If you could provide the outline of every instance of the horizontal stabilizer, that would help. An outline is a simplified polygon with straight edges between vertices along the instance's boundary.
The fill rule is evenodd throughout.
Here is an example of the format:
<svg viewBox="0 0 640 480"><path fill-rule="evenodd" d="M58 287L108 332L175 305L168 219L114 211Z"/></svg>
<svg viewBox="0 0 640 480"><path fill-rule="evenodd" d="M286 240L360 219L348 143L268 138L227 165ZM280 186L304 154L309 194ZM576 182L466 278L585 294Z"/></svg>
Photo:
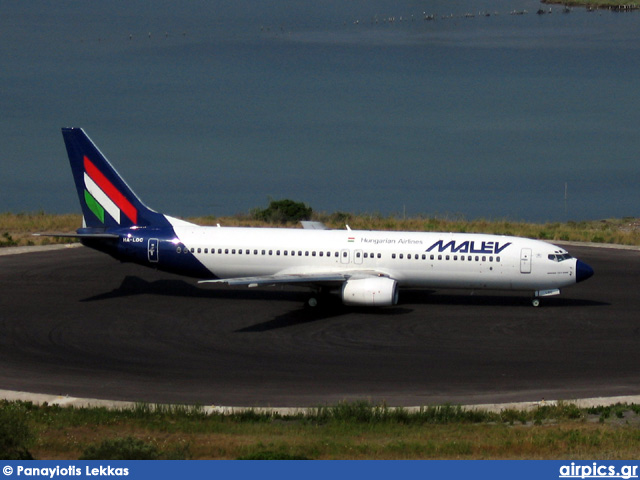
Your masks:
<svg viewBox="0 0 640 480"><path fill-rule="evenodd" d="M113 239L118 239L119 235L115 234L105 233L77 233L73 234L55 233L34 233L33 236L44 236L64 238L80 238Z"/></svg>

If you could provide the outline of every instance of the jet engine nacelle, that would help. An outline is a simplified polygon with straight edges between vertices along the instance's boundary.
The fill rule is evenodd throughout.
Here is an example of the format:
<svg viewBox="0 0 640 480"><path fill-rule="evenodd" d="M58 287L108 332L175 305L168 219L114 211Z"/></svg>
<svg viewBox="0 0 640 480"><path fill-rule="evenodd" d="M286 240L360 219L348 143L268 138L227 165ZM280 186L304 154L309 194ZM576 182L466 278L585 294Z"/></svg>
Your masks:
<svg viewBox="0 0 640 480"><path fill-rule="evenodd" d="M372 278L352 279L347 281L343 284L342 291L342 300L345 305L356 306L388 306L397 304L398 300L398 286L395 280L385 277L370 277Z"/></svg>

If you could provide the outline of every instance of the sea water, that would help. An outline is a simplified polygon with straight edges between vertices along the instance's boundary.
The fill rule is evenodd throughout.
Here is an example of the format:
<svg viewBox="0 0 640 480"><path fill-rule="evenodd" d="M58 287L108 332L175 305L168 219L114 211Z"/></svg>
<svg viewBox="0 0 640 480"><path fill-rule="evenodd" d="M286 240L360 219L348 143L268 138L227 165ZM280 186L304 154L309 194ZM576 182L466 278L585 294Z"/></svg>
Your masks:
<svg viewBox="0 0 640 480"><path fill-rule="evenodd" d="M579 220L639 215L640 203L640 61L640 12L618 13L575 8L570 11L529 0L395 1L187 2L39 1L0 3L0 167L0 211L79 212L60 129L64 126L82 126L147 205L175 216L235 214L266 206L269 200L287 198L308 203L314 210L394 215L430 215L539 221Z"/></svg>

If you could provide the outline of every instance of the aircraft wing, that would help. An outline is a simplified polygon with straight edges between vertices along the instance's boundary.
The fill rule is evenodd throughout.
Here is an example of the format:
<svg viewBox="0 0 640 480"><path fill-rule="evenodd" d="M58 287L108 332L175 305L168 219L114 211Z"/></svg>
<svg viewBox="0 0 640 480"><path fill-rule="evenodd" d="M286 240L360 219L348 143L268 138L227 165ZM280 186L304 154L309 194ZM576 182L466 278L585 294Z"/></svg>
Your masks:
<svg viewBox="0 0 640 480"><path fill-rule="evenodd" d="M335 272L277 274L271 275L218 279L202 280L197 283L225 283L232 286L239 285L246 285L249 287L255 287L261 285L290 284L309 284L318 285L334 283L342 283L353 277L363 278L366 277L377 277L383 275L378 272L370 270L365 270L361 271Z"/></svg>

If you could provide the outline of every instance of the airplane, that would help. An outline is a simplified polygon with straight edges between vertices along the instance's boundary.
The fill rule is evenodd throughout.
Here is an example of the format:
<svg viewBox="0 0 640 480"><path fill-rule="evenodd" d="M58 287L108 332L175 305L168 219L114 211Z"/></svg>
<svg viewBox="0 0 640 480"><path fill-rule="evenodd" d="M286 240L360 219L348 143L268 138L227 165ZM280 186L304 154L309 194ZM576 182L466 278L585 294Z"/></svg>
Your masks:
<svg viewBox="0 0 640 480"><path fill-rule="evenodd" d="M492 290L506 290L531 292L533 306L539 306L541 298L560 294L560 289L586 280L594 274L593 269L558 246L539 240L499 235L433 232L383 231L331 230L316 222L303 222L304 228L264 228L201 226L154 211L142 202L81 128L63 128L62 132L83 214L83 226L74 233L58 235L76 237L86 246L108 254L119 260L200 279L200 283L219 283L249 286L285 284L309 287L312 293L305 305L315 308L326 293L338 293L344 305L372 307L397 305L400 288Z"/></svg>

